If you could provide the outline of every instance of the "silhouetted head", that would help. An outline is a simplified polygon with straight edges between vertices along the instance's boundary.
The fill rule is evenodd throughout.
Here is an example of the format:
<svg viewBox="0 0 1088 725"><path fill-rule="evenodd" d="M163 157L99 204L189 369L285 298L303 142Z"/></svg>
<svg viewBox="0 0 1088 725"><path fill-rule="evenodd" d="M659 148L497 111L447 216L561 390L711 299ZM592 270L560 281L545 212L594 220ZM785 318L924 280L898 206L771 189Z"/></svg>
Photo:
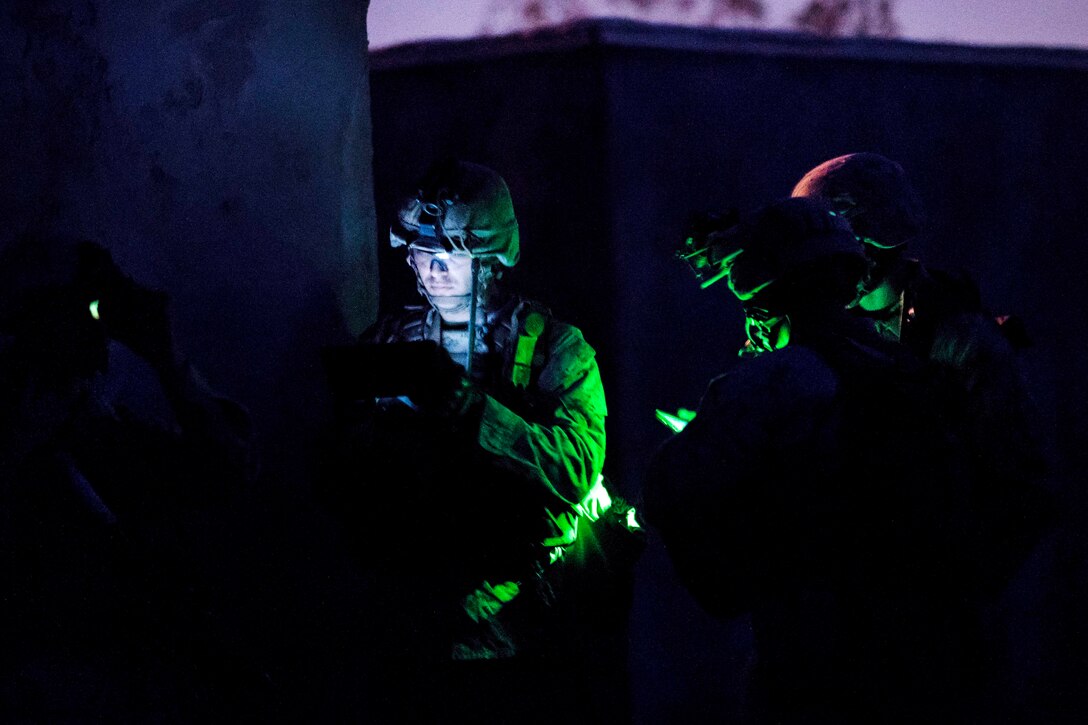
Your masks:
<svg viewBox="0 0 1088 725"><path fill-rule="evenodd" d="M709 242L727 275L730 289L744 306L749 340L755 348L765 351L781 348L789 342L791 317L802 317L814 310L841 310L854 299L867 266L862 248L846 221L825 202L817 199L792 198L777 201L741 217L739 223L727 230L710 235Z"/></svg>
<svg viewBox="0 0 1088 725"><path fill-rule="evenodd" d="M791 196L825 199L836 212L847 220L858 237L868 247L884 250L902 248L917 235L921 227L923 215L920 200L902 168L898 163L874 153L853 153L828 160L807 172L793 189Z"/></svg>
<svg viewBox="0 0 1088 725"><path fill-rule="evenodd" d="M901 270L907 245L919 232L923 219L921 203L901 166L895 162L875 153L853 153L828 160L806 173L793 189L792 196L824 199L839 214L845 218L863 244L872 267L863 283L858 305L867 312L878 313L897 308L902 290L898 275Z"/></svg>
<svg viewBox="0 0 1088 725"><path fill-rule="evenodd" d="M4 339L4 353L8 366L16 361L29 373L56 379L86 378L105 369L107 360L107 337L99 319L98 305L110 280L119 274L108 251L96 243L66 236L33 234L23 236L0 253L0 333Z"/></svg>

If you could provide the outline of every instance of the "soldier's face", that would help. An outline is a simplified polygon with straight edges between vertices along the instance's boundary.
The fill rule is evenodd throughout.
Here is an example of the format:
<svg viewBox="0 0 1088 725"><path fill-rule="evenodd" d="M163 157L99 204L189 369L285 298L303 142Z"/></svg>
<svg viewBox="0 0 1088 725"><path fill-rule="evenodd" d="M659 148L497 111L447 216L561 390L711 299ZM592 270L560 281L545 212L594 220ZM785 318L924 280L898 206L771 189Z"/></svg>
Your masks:
<svg viewBox="0 0 1088 725"><path fill-rule="evenodd" d="M469 301L472 291L471 255L461 253L437 253L425 250L413 249L410 253L410 260L433 306L437 308L447 322L466 322L469 316Z"/></svg>
<svg viewBox="0 0 1088 725"><path fill-rule="evenodd" d="M421 281L429 295L440 297L464 296L471 294L471 258L468 254L448 253L434 253L424 250L415 249L411 252L414 266L417 270Z"/></svg>

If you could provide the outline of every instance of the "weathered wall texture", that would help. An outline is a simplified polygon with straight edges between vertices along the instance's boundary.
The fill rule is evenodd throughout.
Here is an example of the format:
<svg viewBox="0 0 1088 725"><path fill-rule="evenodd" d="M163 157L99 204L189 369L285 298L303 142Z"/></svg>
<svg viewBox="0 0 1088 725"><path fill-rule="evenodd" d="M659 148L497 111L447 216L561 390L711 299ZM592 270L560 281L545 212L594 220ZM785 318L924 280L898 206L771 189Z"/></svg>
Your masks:
<svg viewBox="0 0 1088 725"><path fill-rule="evenodd" d="M310 3L300 0L99 0L38 2L29 0L7 4L0 20L0 133L3 137L0 244L28 228L46 228L89 237L107 245L123 268L140 280L169 291L179 343L217 388L251 407L275 466L292 431L305 430L308 387L321 383L315 355L317 346L361 329L376 313L376 260L374 255L365 0ZM119 354L114 374L136 372L131 361Z"/></svg>
<svg viewBox="0 0 1088 725"><path fill-rule="evenodd" d="M105 243L123 269L138 280L170 292L177 343L217 390L247 405L257 429L264 464L260 480L237 510L217 510L198 520L188 553L196 585L214 593L209 610L229 654L258 662L258 687L240 698L247 706L295 720L334 720L356 710L362 686L351 665L359 659L345 644L358 601L350 571L339 567L342 548L329 543L330 525L308 506L311 445L322 423L324 379L318 356L319 346L345 340L374 319L377 303L365 0L13 0L0 9L0 245L31 228L83 236ZM144 363L117 345L112 349L107 390L142 413L163 403Z"/></svg>
<svg viewBox="0 0 1088 725"><path fill-rule="evenodd" d="M934 267L962 267L976 277L991 308L1024 316L1036 345L1024 354L1046 429L1052 435L1066 510L1083 513L1088 430L1088 322L1083 313L1080 277L1088 262L1082 218L1088 203L1088 54L1068 51L981 49L876 41L829 42L793 35L664 28L598 20L532 36L407 46L374 54L373 95L379 221L433 155L449 152L492 165L510 180L526 249L520 278L529 289L581 325L598 352L609 398L609 470L625 493L637 494L644 465L667 431L653 420L654 407L695 406L709 378L733 365L743 335L740 308L723 287L700 293L687 269L671 258L691 211L750 206L786 195L803 172L824 159L854 151L875 151L900 161L914 180L928 209L929 225L914 250ZM715 626L672 581L661 550L649 550L632 625L634 687L644 722L701 721L713 713L739 713L751 642L744 621L727 628ZM1054 721L1088 710L1077 684L1085 669L1086 540L1070 525L1045 545L996 615L1018 620L1007 646L1016 662L1005 695L1032 718ZM397 303L413 293L401 259L388 257L384 300Z"/></svg>

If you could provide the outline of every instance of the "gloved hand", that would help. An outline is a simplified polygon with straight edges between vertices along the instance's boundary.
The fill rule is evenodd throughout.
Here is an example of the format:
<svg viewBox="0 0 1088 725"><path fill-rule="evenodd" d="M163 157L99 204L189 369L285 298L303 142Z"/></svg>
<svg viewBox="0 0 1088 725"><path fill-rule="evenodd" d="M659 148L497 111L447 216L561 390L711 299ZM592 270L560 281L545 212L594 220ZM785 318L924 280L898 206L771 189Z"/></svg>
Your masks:
<svg viewBox="0 0 1088 725"><path fill-rule="evenodd" d="M454 418L465 417L483 401L484 395L466 376L463 368L452 360L448 352L436 343L426 346L426 367L429 371L427 378L421 385L419 390L411 397L425 414Z"/></svg>
<svg viewBox="0 0 1088 725"><path fill-rule="evenodd" d="M103 296L99 308L103 327L109 337L123 344L155 367L171 364L174 358L174 345L171 324L167 313L168 297L164 292L148 289L126 278L125 283Z"/></svg>

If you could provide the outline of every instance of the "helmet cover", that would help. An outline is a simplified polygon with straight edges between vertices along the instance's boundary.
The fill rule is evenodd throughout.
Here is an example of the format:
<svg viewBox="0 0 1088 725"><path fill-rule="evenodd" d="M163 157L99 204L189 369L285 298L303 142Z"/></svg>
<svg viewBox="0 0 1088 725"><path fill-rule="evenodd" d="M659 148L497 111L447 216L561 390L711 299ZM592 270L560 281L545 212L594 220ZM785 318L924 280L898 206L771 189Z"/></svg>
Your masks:
<svg viewBox="0 0 1088 725"><path fill-rule="evenodd" d="M774 202L742 217L739 223L728 230L710 235L709 242L715 258L723 261L728 270L728 284L735 296L742 301L748 301L781 278L815 260L836 255L855 258L858 262L859 280L865 269L863 249L845 219L833 211L827 203L818 199L790 198Z"/></svg>
<svg viewBox="0 0 1088 725"><path fill-rule="evenodd" d="M417 194L403 203L390 230L390 242L393 247L403 246L448 253L464 253L475 257L492 258L507 267L515 266L520 255L518 226L509 189L501 176L489 168L468 162L450 160L434 164L421 181Z"/></svg>
<svg viewBox="0 0 1088 725"><path fill-rule="evenodd" d="M815 197L827 200L834 211L847 219L857 236L866 244L881 249L890 249L902 247L919 232L923 218L921 203L901 166L883 156L872 153L853 153L828 160L807 172L791 192L792 197Z"/></svg>

